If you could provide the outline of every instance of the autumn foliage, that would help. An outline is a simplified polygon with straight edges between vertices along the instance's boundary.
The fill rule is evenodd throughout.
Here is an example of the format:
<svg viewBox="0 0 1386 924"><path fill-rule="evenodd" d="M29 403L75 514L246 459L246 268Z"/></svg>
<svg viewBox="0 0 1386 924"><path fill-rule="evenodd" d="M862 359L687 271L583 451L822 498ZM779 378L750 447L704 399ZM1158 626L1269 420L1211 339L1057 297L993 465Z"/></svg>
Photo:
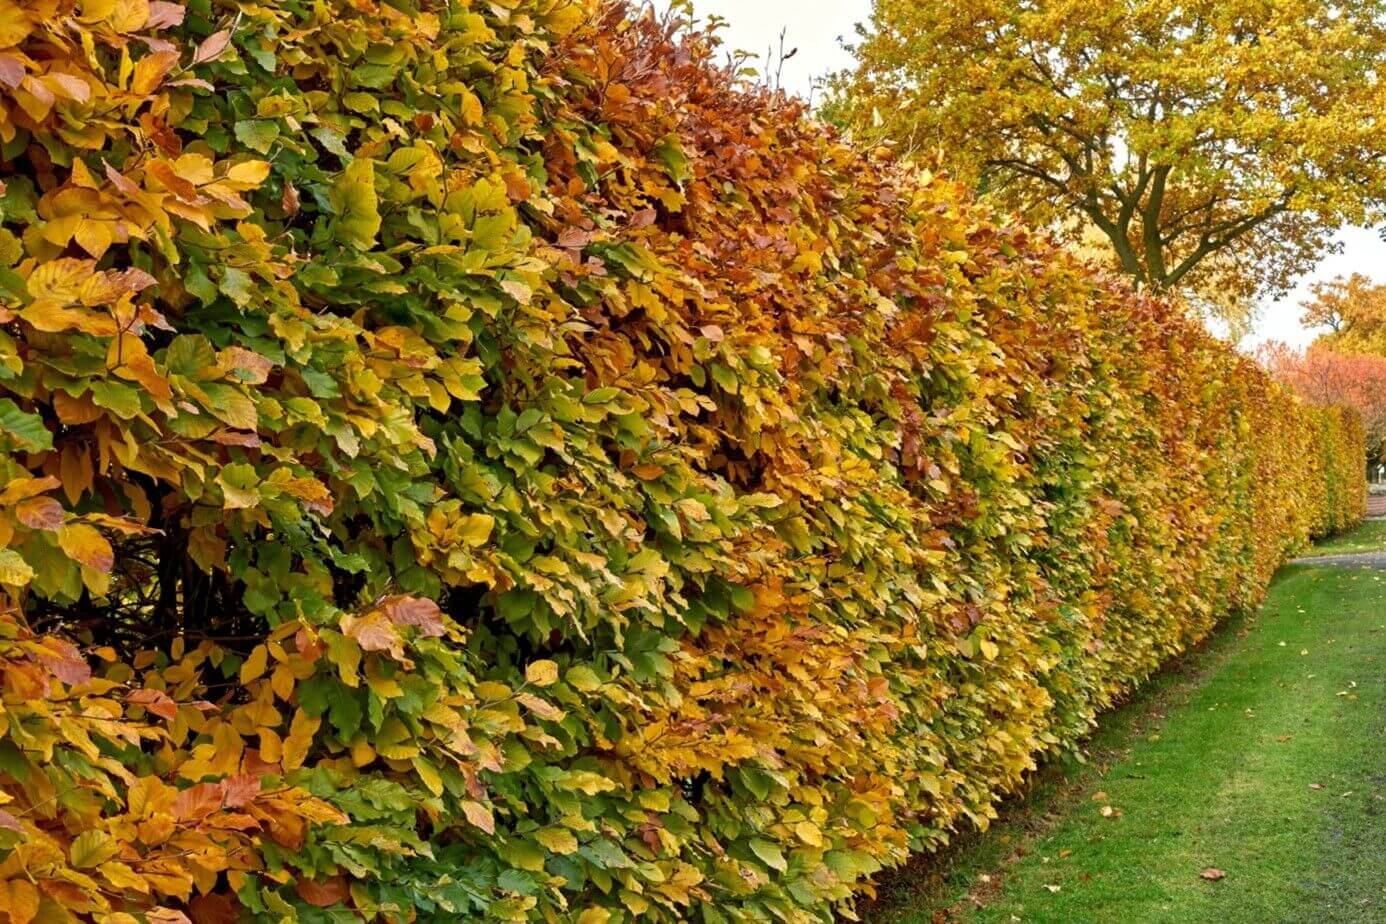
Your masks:
<svg viewBox="0 0 1386 924"><path fill-rule="evenodd" d="M1370 353L1336 352L1329 338L1323 343L1317 343L1302 351L1293 350L1283 344L1271 343L1262 348L1258 357L1276 379L1285 383L1306 401L1319 406L1339 406L1353 409L1363 422L1368 458L1376 460L1386 459L1386 357Z"/></svg>
<svg viewBox="0 0 1386 924"><path fill-rule="evenodd" d="M1287 552L1362 515L1361 428L1347 411L1306 407L1167 303L1142 296L968 201L955 186L842 144L790 102L736 87L708 37L569 0L277 3L0 0L0 585L0 906L12 922L453 921L819 921L869 885L870 875L987 818L1043 754L1074 745L1101 710L1234 609L1253 604Z"/></svg>

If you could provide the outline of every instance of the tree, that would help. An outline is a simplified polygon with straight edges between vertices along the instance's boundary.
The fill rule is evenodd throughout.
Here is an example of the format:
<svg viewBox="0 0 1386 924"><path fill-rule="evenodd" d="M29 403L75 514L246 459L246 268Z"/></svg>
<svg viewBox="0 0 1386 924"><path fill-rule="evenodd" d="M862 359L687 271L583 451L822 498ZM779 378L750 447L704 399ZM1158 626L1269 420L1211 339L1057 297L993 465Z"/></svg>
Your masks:
<svg viewBox="0 0 1386 924"><path fill-rule="evenodd" d="M1386 460L1386 356L1339 352L1320 341L1304 351L1296 351L1283 344L1273 343L1263 346L1258 353L1258 360L1279 380L1288 385L1307 402L1320 406L1343 406L1353 408L1361 416L1366 433L1367 454L1371 460Z"/></svg>
<svg viewBox="0 0 1386 924"><path fill-rule="evenodd" d="M1330 329L1317 342L1340 351L1386 355L1386 286L1377 284L1362 274L1355 273L1348 277L1339 276L1327 282L1316 283L1312 288L1313 300L1303 305L1302 323L1311 327L1325 326Z"/></svg>
<svg viewBox="0 0 1386 924"><path fill-rule="evenodd" d="M876 0L871 25L862 29L857 73L838 76L827 112L868 137L926 157L936 149L948 167L1028 218L1077 238L1093 227L1109 242L1116 265L1143 285L1246 306L1255 295L1278 295L1322 254L1333 228L1375 220L1386 205L1386 124L1381 119L1386 42L1386 1L1262 0L959 0L947 3Z"/></svg>

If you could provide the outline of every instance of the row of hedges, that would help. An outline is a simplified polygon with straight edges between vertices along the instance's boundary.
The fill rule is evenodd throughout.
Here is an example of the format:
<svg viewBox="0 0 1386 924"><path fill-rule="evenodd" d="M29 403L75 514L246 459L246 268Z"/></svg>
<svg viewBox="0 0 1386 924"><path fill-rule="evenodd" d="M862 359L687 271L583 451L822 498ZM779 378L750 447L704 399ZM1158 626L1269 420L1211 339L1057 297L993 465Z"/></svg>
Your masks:
<svg viewBox="0 0 1386 924"><path fill-rule="evenodd" d="M816 921L869 885L870 875L987 818L1043 754L1074 745L1100 711L1235 608L1253 605L1287 552L1362 515L1360 427L1339 412L1309 410L1167 303L1140 296L970 201L952 185L842 144L792 103L735 87L710 39L579 0L317 0L251 4L220 0L0 0L0 584L0 906L12 921L462 921Z"/></svg>

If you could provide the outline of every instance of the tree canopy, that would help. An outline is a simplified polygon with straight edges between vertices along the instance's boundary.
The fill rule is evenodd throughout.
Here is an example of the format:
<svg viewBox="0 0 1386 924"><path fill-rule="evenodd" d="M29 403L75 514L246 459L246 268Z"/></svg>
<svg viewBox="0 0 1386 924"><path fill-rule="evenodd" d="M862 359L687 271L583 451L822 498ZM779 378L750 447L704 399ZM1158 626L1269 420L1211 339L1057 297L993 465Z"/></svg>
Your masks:
<svg viewBox="0 0 1386 924"><path fill-rule="evenodd" d="M1316 342L1342 352L1386 354L1386 286L1378 284L1363 274L1354 273L1347 277L1339 276L1329 281L1317 283L1311 289L1314 298L1303 305L1302 323L1311 327L1327 327L1327 331Z"/></svg>
<svg viewBox="0 0 1386 924"><path fill-rule="evenodd" d="M1281 343L1271 343L1261 348L1258 357L1275 378L1289 386L1307 402L1321 407L1336 406L1352 408L1362 420L1368 459L1386 460L1386 357L1364 353L1338 352L1330 342L1317 342L1304 351L1294 350Z"/></svg>
<svg viewBox="0 0 1386 924"><path fill-rule="evenodd" d="M1377 0L1344 3L1319 0L1198 0L960 0L948 3L878 0L858 47L859 71L838 78L829 111L872 139L892 143L922 158L945 150L948 167L1031 219L1060 228L1076 239L1093 228L1109 241L1115 262L1138 283L1159 290L1177 288L1229 308L1259 295L1278 295L1322 254L1335 227L1372 221L1386 203L1386 131L1381 122L1385 4Z"/></svg>

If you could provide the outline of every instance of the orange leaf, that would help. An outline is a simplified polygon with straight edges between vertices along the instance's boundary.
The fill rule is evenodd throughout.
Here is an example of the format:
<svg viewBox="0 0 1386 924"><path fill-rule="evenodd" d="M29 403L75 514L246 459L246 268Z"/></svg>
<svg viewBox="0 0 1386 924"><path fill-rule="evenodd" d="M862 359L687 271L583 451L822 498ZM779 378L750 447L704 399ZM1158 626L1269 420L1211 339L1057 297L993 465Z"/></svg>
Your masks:
<svg viewBox="0 0 1386 924"><path fill-rule="evenodd" d="M140 96L146 96L154 91L177 62L179 57L178 53L173 51L162 51L144 56L135 66L130 92Z"/></svg>
<svg viewBox="0 0 1386 924"><path fill-rule="evenodd" d="M41 496L28 499L20 503L16 509L16 516L19 522L32 529L47 531L55 531L61 527L64 521L64 510L61 504L51 497Z"/></svg>
<svg viewBox="0 0 1386 924"><path fill-rule="evenodd" d="M461 804L464 814L468 821L488 834L494 834L495 830L494 818L489 808L478 802L470 800L463 800Z"/></svg>

